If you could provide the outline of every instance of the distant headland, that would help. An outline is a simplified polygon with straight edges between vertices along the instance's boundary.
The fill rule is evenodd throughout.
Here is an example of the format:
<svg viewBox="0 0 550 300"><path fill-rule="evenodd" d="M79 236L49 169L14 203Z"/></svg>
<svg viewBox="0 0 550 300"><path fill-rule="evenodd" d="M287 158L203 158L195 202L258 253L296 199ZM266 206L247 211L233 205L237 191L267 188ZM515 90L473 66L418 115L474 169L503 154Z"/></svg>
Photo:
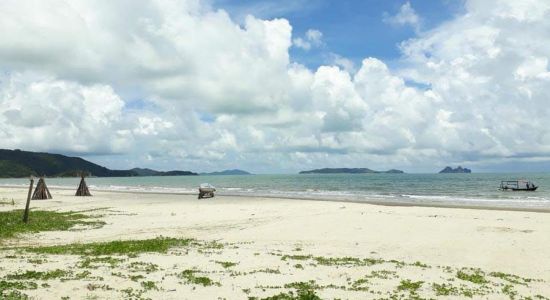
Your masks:
<svg viewBox="0 0 550 300"><path fill-rule="evenodd" d="M366 168L324 168L320 169L317 169L299 172L299 174L367 174L380 173L395 174L399 174L404 173L404 171L393 169L386 171L377 171Z"/></svg>
<svg viewBox="0 0 550 300"><path fill-rule="evenodd" d="M39 176L43 175L53 177L74 177L83 172L90 176L101 177L121 177L144 176L168 176L197 175L197 173L177 170L164 172L150 169L144 169L136 168L129 170L112 170L88 161L78 157L70 157L58 154L24 151L18 149L14 150L0 149L0 178L17 178L26 177L30 175Z"/></svg>
<svg viewBox="0 0 550 300"><path fill-rule="evenodd" d="M459 166L458 167L453 169L452 167L448 166L442 170L438 173L470 173L472 172L470 169Z"/></svg>

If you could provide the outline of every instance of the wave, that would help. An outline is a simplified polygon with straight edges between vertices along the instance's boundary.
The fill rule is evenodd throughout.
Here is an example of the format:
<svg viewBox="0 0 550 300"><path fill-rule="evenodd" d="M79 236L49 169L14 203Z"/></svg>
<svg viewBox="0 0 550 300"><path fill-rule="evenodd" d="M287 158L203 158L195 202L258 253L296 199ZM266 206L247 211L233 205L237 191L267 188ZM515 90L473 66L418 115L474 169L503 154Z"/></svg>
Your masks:
<svg viewBox="0 0 550 300"><path fill-rule="evenodd" d="M527 207L550 208L550 199L543 194L536 195L520 193L493 194L487 195L469 195L455 193L430 195L417 190L417 193L400 193L387 191L383 192L378 191L336 190L331 190L308 188L301 190L295 189L259 188L233 186L218 187L218 195L237 196L253 196L295 199L328 200L363 202L382 202L404 204L429 204L471 206L498 206L523 208ZM163 186L147 184L128 185L120 184L89 184L90 190L124 192L151 193L182 194L197 194L197 187L183 187ZM75 189L74 184L55 183L49 184L50 188ZM0 183L1 186L27 187L29 184L13 183Z"/></svg>

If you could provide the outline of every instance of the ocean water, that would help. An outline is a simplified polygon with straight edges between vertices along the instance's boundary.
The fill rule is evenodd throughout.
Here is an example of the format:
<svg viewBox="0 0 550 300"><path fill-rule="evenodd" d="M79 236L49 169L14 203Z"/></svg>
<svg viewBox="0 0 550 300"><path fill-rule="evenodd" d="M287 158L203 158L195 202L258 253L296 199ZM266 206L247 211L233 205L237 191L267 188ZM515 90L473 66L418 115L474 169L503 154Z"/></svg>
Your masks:
<svg viewBox="0 0 550 300"><path fill-rule="evenodd" d="M220 176L181 176L157 177L86 178L91 190L121 191L196 194L200 183L208 182L216 187L218 195L261 196L289 198L371 202L385 202L399 204L412 204L507 207L524 208L550 208L550 173L507 174L499 173L497 174L344 174L270 175ZM505 192L498 189L501 180L515 180L518 179L528 179L540 187L536 192ZM48 178L47 183L50 189L58 187L76 189L80 178ZM28 179L0 179L0 186L28 186Z"/></svg>

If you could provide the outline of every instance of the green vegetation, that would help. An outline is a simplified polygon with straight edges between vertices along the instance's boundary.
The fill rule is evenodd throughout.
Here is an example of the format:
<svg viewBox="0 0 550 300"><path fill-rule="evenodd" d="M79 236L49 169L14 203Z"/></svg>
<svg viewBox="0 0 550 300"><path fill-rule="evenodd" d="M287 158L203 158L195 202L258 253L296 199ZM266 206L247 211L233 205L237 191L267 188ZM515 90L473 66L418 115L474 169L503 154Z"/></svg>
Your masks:
<svg viewBox="0 0 550 300"><path fill-rule="evenodd" d="M219 264L224 268L230 268L235 266L239 263L229 262L219 261L215 261L215 263Z"/></svg>
<svg viewBox="0 0 550 300"><path fill-rule="evenodd" d="M372 265L384 263L386 261L379 259L366 258L346 257L315 257L311 255L283 255L280 260L290 260L288 259L297 260L306 260L313 259L316 263L320 265L331 266L372 266Z"/></svg>
<svg viewBox="0 0 550 300"><path fill-rule="evenodd" d="M499 278L514 284L526 285L531 282L536 280L533 279L520 277L516 275L503 273L501 272L492 272L488 274L490 275L488 276Z"/></svg>
<svg viewBox="0 0 550 300"><path fill-rule="evenodd" d="M285 284L284 288L289 288L294 289L293 291L285 292L280 293L269 297L263 298L260 300L319 300L321 299L315 292L316 289L321 288L313 280L308 282L296 282ZM249 297L249 299L257 299L259 298L253 297Z"/></svg>
<svg viewBox="0 0 550 300"><path fill-rule="evenodd" d="M80 171L85 171L96 176L136 176L135 172L127 171L110 170L106 168L77 157L68 157L63 155L55 154L13 150L0 149L0 177L26 177L30 175L63 176L74 176Z"/></svg>
<svg viewBox="0 0 550 300"><path fill-rule="evenodd" d="M58 269L54 270L45 272L35 271L27 271L23 273L9 274L4 277L9 280L48 280L66 277L71 274L70 272Z"/></svg>
<svg viewBox="0 0 550 300"><path fill-rule="evenodd" d="M28 290L37 289L38 285L34 282L16 281L6 281L2 280L1 282L0 280L0 295L2 295L2 291L11 290L13 289L18 290ZM2 299L1 296L0 299Z"/></svg>
<svg viewBox="0 0 550 300"><path fill-rule="evenodd" d="M239 287L248 299L287 300L318 300L322 295L327 297L389 299L435 299L444 297L467 298L473 297L514 299L548 299L534 293L546 284L543 280L531 279L499 272L487 272L474 268L463 268L429 265L417 261L412 263L400 261L358 257L327 257L310 255L301 252L297 255L276 250L263 252L259 255L273 255L269 264L274 269L245 269L249 265L225 259L239 255L248 255L254 258L254 249L240 249L232 244L160 237L155 239L66 245L45 247L7 249L3 257L12 271L20 263L24 264L22 270L0 276L0 299L26 299L25 291L48 287L47 293L67 281L81 281L89 293L85 298L90 299L100 297L100 292L113 290L117 298L148 299L156 291L173 291L173 287L163 282L177 280L182 284L188 284L191 291L207 288L221 292L230 286L231 276L245 276L241 282L249 283ZM163 265L151 264L151 255L144 255L137 259L138 254L147 252L161 253ZM112 280L112 276L117 276L127 282L123 288L104 284ZM286 284L273 284L270 278L288 280ZM305 273L301 271L304 267L312 272L314 277L304 278ZM28 269L28 263L41 264L39 270ZM57 269L58 263L65 260L64 266ZM5 274L7 270L0 265L0 271ZM196 258L196 265L187 265ZM173 263L163 258L174 258ZM273 274L256 276L255 273ZM178 260L183 255L187 255L186 259ZM69 257L57 255L79 255Z"/></svg>
<svg viewBox="0 0 550 300"><path fill-rule="evenodd" d="M0 160L0 177L6 178L10 178L25 177L32 175L36 175L36 172L35 172L30 168L26 166L19 163L7 160Z"/></svg>
<svg viewBox="0 0 550 300"><path fill-rule="evenodd" d="M221 284L213 281L209 278L204 276L198 276L194 275L199 272L197 270L193 270L187 269L189 270L185 270L179 274L178 275L179 278L186 280L186 283L195 284L205 286L212 286L214 285L221 286Z"/></svg>
<svg viewBox="0 0 550 300"><path fill-rule="evenodd" d="M5 239L13 238L19 234L30 233L35 233L45 231L67 230L76 225L99 227L103 226L105 222L94 220L88 220L94 218L77 212L32 211L31 211L28 224L22 222L23 210L13 210L9 211L0 212L0 235L0 244L4 238Z"/></svg>
<svg viewBox="0 0 550 300"><path fill-rule="evenodd" d="M459 270L456 275L456 277L462 280L471 282L477 284L484 284L488 283L483 274L480 270L476 270L475 269L473 273L468 273L461 270Z"/></svg>
<svg viewBox="0 0 550 300"><path fill-rule="evenodd" d="M450 284L448 284L442 283L444 284L433 283L432 286L433 291L435 292L436 296L441 296L458 295L459 293L458 289Z"/></svg>
<svg viewBox="0 0 550 300"><path fill-rule="evenodd" d="M166 253L170 248L187 246L194 240L190 239L183 239L159 237L154 239L118 241L96 243L80 244L73 244L54 246L27 248L25 249L29 252L48 254L56 254L89 255L93 256L112 255L129 255L149 252Z"/></svg>
<svg viewBox="0 0 550 300"><path fill-rule="evenodd" d="M408 291L412 293L416 293L418 289L420 289L422 285L425 282L421 281L413 281L406 279L408 280L401 280L399 285L397 286L397 290L402 291Z"/></svg>
<svg viewBox="0 0 550 300"><path fill-rule="evenodd" d="M5 300L16 300L29 299L29 297L19 291L15 290L5 290L5 291L0 288L0 299Z"/></svg>
<svg viewBox="0 0 550 300"><path fill-rule="evenodd" d="M0 178L17 177L26 177L30 175L41 175L61 177L77 177L82 171L95 176L104 177L147 176L161 176L184 175L199 175L189 171L172 171L164 172L147 169L141 169L137 168L129 170L112 170L77 157L72 157L56 154L34 152L15 150L0 149Z"/></svg>
<svg viewBox="0 0 550 300"><path fill-rule="evenodd" d="M144 272L148 274L159 270L159 266L155 264L151 263L141 262L132 262L129 266L129 270L132 272Z"/></svg>
<svg viewBox="0 0 550 300"><path fill-rule="evenodd" d="M414 266L415 266L423 268L429 268L429 266L425 264L418 261L416 261L416 262L411 265Z"/></svg>
<svg viewBox="0 0 550 300"><path fill-rule="evenodd" d="M146 290L158 290L160 289L156 286L155 282L151 281L143 281L145 282L141 282L141 286Z"/></svg>
<svg viewBox="0 0 550 300"><path fill-rule="evenodd" d="M111 256L106 256L108 257L87 257L82 260L77 266L80 268L88 268L95 269L102 265L109 265L109 267L113 268L117 266L122 262L124 261L124 259L109 257Z"/></svg>

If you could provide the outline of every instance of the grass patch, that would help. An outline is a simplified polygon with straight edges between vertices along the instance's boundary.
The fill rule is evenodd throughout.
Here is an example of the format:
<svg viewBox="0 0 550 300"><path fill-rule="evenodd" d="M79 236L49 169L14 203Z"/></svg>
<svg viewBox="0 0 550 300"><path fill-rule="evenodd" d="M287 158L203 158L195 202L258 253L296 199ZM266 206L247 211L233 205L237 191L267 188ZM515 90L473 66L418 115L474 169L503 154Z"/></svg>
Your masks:
<svg viewBox="0 0 550 300"><path fill-rule="evenodd" d="M2 292L10 290L28 290L37 289L38 285L34 282L16 281L6 281L2 280L1 282L0 280L0 295L2 295ZM2 299L1 296L0 299Z"/></svg>
<svg viewBox="0 0 550 300"><path fill-rule="evenodd" d="M230 268L235 266L239 263L229 262L219 261L215 261L215 263L219 264L224 268Z"/></svg>
<svg viewBox="0 0 550 300"><path fill-rule="evenodd" d="M462 280L471 282L477 284L484 284L488 283L483 274L478 270L476 270L472 273L468 273L461 270L459 270L456 275L456 277Z"/></svg>
<svg viewBox="0 0 550 300"><path fill-rule="evenodd" d="M44 254L53 254L90 255L94 256L121 255L133 255L141 253L153 252L160 253L166 253L170 248L187 246L194 240L190 239L183 239L159 237L154 239L140 240L116 241L96 243L80 244L73 244L53 246L26 248L25 251Z"/></svg>
<svg viewBox="0 0 550 300"><path fill-rule="evenodd" d="M492 272L488 274L490 275L488 276L499 278L514 284L518 284L527 286L527 284L535 280L528 278L524 278L516 275L503 273L504 272Z"/></svg>
<svg viewBox="0 0 550 300"><path fill-rule="evenodd" d="M20 234L31 233L35 233L45 231L59 231L68 230L76 225L91 226L96 228L103 226L106 222L95 220L89 220L95 217L93 217L76 212L35 211L31 211L29 217L29 221L26 225L22 220L24 210L14 210L8 211L0 212L0 236L0 244L3 240L13 238Z"/></svg>
<svg viewBox="0 0 550 300"><path fill-rule="evenodd" d="M108 256L106 257L87 257L78 263L77 267L82 268L92 269L96 269L102 265L109 265L110 268L113 268L117 266L122 262L124 261L124 259L116 258Z"/></svg>
<svg viewBox="0 0 550 300"><path fill-rule="evenodd" d="M195 284L205 286L211 286L215 285L220 286L222 284L215 282L209 278L204 276L198 276L194 275L199 271L187 269L189 270L185 270L179 274L178 275L179 278L186 280L186 283Z"/></svg>
<svg viewBox="0 0 550 300"><path fill-rule="evenodd" d="M435 292L436 296L442 296L459 295L459 290L455 287L450 284L448 284L442 283L444 284L433 283L432 286L433 291Z"/></svg>
<svg viewBox="0 0 550 300"><path fill-rule="evenodd" d="M366 258L346 257L315 257L311 255L282 255L281 260L285 261L290 259L293 260L301 260L301 261L313 259L317 264L327 266L372 266L372 265L384 263L386 261L379 259Z"/></svg>
<svg viewBox="0 0 550 300"><path fill-rule="evenodd" d="M141 282L141 285L144 290L159 290L159 289L155 283L156 282L150 281L143 281L145 282Z"/></svg>
<svg viewBox="0 0 550 300"><path fill-rule="evenodd" d="M5 276L6 279L11 280L48 280L66 277L71 273L64 270L56 269L56 270L44 272L36 271L27 271L23 273L9 274Z"/></svg>
<svg viewBox="0 0 550 300"><path fill-rule="evenodd" d="M413 281L406 279L408 280L401 280L400 284L398 285L397 290L401 291L405 291L406 290L411 292L412 293L416 293L417 290L421 288L421 287L424 282L422 281Z"/></svg>
<svg viewBox="0 0 550 300"><path fill-rule="evenodd" d="M144 272L148 274L159 270L159 266L155 264L151 263L141 262L132 262L129 266L130 273L131 272Z"/></svg>
<svg viewBox="0 0 550 300"><path fill-rule="evenodd" d="M8 291L4 291L0 289L0 299L5 300L16 300L29 299L31 298L27 295L20 292L16 290Z"/></svg>
<svg viewBox="0 0 550 300"><path fill-rule="evenodd" d="M271 296L260 299L263 300L322 300L315 292L316 289L321 288L313 280L308 282L296 282L285 284L284 288L290 288L295 289L294 291L284 292ZM257 299L259 298L253 297L249 297L249 299Z"/></svg>

